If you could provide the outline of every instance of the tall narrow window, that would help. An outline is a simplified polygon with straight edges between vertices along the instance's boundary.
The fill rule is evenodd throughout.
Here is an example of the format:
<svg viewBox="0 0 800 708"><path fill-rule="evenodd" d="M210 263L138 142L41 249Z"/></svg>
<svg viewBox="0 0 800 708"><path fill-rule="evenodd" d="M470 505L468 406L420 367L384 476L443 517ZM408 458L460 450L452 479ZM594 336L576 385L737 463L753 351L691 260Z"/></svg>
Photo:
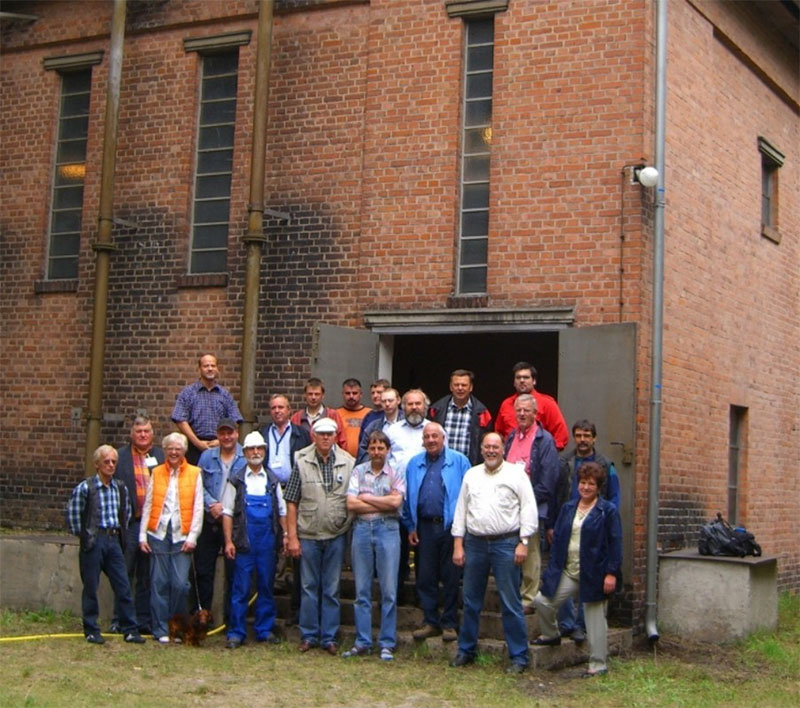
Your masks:
<svg viewBox="0 0 800 708"><path fill-rule="evenodd" d="M730 410L729 435L729 460L728 483L728 501L727 518L732 523L737 523L739 519L739 503L741 476L743 465L743 452L746 441L746 420L747 408L731 405Z"/></svg>
<svg viewBox="0 0 800 708"><path fill-rule="evenodd" d="M462 140L460 219L459 228L458 294L480 294L486 292L487 276L489 222L489 191L493 73L494 19L469 20L466 24L466 35Z"/></svg>
<svg viewBox="0 0 800 708"><path fill-rule="evenodd" d="M198 128L190 273L220 273L226 271L235 121L237 90L238 50L204 55L202 59L202 84Z"/></svg>
<svg viewBox="0 0 800 708"><path fill-rule="evenodd" d="M785 160L785 155L765 138L759 136L758 144L761 155L761 227L762 235L780 243L780 237L778 229L778 182L779 170Z"/></svg>
<svg viewBox="0 0 800 708"><path fill-rule="evenodd" d="M49 280L74 279L78 278L78 266L82 220L84 181L85 176L91 80L91 68L62 73L61 78L61 97L51 205L47 275Z"/></svg>

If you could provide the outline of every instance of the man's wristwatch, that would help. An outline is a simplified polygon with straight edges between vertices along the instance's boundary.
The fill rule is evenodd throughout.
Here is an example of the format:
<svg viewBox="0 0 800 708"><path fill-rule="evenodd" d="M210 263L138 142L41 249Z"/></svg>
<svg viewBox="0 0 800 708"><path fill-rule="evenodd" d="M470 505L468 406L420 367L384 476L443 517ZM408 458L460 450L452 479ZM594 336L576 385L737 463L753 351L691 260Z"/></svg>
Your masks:
<svg viewBox="0 0 800 708"><path fill-rule="evenodd" d="M520 538L520 543L525 546L527 547L529 543L529 539L527 538Z"/></svg>

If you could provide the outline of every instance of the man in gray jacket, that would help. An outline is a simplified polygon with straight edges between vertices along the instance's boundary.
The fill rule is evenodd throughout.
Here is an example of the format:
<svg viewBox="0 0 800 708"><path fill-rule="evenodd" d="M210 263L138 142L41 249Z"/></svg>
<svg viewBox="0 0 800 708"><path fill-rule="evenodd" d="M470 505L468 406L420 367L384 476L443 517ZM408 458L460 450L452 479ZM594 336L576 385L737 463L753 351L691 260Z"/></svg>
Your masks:
<svg viewBox="0 0 800 708"><path fill-rule="evenodd" d="M292 472L284 492L284 498L287 503L288 553L295 558L300 558L302 592L299 624L301 633L300 651L305 652L318 645L332 656L338 653L337 637L340 621L339 589L342 563L346 542L346 533L351 521L346 505L346 496L355 459L334 443L337 430L336 422L329 418L321 418L312 425L313 445L297 452Z"/></svg>

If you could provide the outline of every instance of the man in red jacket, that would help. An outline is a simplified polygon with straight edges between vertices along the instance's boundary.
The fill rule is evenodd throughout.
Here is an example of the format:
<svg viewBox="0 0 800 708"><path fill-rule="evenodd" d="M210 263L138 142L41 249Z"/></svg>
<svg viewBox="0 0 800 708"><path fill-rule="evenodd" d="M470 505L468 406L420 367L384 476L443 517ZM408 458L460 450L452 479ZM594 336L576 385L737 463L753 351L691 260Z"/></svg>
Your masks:
<svg viewBox="0 0 800 708"><path fill-rule="evenodd" d="M513 368L515 393L504 400L500 407L495 424L495 431L505 439L516 426L516 419L514 404L518 395L525 393L532 395L535 399L537 404L537 422L548 432L553 436L557 450L563 450L569 441L569 432L563 416L555 399L548 395L535 390L537 371L530 363L522 361L517 363Z"/></svg>

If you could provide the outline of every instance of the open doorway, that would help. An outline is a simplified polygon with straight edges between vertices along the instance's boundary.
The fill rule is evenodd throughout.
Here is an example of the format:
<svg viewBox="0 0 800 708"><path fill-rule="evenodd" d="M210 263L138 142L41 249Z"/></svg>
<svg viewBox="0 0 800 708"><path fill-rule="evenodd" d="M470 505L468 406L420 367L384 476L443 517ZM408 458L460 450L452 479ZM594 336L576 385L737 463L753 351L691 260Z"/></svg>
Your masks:
<svg viewBox="0 0 800 708"><path fill-rule="evenodd" d="M495 417L501 401L513 392L511 368L520 360L528 361L536 367L538 374L536 389L558 398L558 332L528 332L522 333L419 334L394 336L391 382L401 393L414 386L423 389L433 402L449 392L449 373L459 367L475 372L475 396L484 403Z"/></svg>

